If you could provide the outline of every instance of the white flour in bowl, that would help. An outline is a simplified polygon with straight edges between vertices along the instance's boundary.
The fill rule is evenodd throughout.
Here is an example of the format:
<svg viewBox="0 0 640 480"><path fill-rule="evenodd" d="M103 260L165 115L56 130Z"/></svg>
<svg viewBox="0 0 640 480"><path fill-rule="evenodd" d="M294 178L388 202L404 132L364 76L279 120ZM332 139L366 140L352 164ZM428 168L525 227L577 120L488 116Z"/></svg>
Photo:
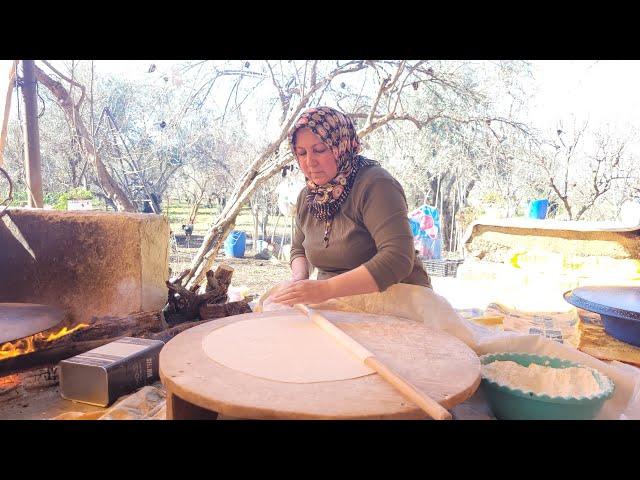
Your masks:
<svg viewBox="0 0 640 480"><path fill-rule="evenodd" d="M512 388L517 388L527 392L532 392L536 394L545 394L551 396L568 396L572 397L589 396L600 393L602 389L589 369L583 367L553 368L532 363L527 368L513 361L496 361L482 366L482 371L485 376L496 383Z"/></svg>

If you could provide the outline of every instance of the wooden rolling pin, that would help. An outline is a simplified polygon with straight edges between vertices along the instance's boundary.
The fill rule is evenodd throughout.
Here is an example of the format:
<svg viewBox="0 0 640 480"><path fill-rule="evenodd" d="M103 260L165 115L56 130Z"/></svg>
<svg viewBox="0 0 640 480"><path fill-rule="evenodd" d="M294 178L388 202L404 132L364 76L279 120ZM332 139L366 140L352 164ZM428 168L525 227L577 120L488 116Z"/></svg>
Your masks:
<svg viewBox="0 0 640 480"><path fill-rule="evenodd" d="M302 304L297 304L293 307L306 315L316 324L335 339L369 367L375 371L383 378L407 398L416 404L432 418L438 420L448 420L452 419L451 414L438 403L425 394L416 389L413 385L396 373L391 370L376 358L373 353L369 351L324 317L318 312Z"/></svg>

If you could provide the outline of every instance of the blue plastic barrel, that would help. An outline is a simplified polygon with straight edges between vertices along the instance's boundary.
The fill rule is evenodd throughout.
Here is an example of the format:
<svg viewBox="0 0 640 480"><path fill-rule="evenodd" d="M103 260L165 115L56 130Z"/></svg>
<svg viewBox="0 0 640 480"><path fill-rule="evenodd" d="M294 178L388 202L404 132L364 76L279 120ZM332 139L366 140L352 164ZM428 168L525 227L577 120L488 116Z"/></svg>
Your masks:
<svg viewBox="0 0 640 480"><path fill-rule="evenodd" d="M545 219L546 217L549 205L549 201L546 199L540 199L538 200L534 200L530 202L529 209L529 218L538 219Z"/></svg>
<svg viewBox="0 0 640 480"><path fill-rule="evenodd" d="M233 230L228 236L224 243L224 249L225 255L231 257L240 258L244 257L246 245L246 236L245 232L241 231L237 231Z"/></svg>

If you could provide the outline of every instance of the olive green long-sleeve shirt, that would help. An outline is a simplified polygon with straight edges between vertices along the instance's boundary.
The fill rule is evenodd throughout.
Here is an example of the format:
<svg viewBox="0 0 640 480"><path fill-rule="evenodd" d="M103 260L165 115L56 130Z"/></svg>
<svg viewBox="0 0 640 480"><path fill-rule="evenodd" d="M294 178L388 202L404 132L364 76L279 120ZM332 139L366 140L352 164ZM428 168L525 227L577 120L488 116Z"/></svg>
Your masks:
<svg viewBox="0 0 640 480"><path fill-rule="evenodd" d="M405 283L431 287L430 279L415 254L413 238L408 220L408 209L405 195L401 185L383 167L369 165L359 172L350 193L333 220L328 247L324 245L324 222L315 218L310 212L306 204L307 187L303 189L297 200L297 210L290 260L304 256L319 271L318 278L323 279L343 273L364 265L370 273L381 291L396 283Z"/></svg>

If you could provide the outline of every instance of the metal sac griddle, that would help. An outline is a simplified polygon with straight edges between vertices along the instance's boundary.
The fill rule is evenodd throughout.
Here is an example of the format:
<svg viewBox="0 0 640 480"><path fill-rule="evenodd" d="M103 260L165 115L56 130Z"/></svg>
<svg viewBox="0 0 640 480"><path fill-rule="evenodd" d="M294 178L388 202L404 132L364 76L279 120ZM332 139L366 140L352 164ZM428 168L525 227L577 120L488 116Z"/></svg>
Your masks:
<svg viewBox="0 0 640 480"><path fill-rule="evenodd" d="M565 301L577 307L601 315L606 333L617 339L635 346L640 346L640 287L622 286L587 286L577 288L564 294Z"/></svg>
<svg viewBox="0 0 640 480"><path fill-rule="evenodd" d="M61 323L65 316L63 311L59 308L45 305L25 303L0 303L0 345L4 343L13 341L28 337L51 328Z"/></svg>

